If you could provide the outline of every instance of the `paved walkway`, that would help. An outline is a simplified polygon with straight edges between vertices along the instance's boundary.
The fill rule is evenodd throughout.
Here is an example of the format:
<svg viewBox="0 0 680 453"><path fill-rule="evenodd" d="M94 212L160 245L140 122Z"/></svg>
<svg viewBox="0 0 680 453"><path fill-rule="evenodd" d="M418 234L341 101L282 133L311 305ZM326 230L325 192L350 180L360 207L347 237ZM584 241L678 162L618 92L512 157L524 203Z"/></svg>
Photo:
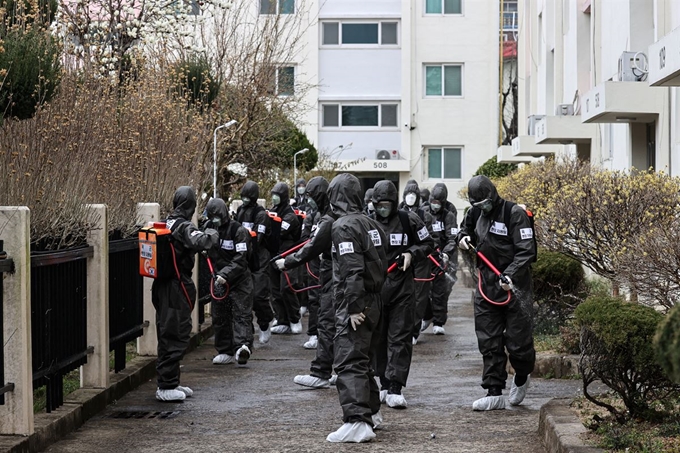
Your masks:
<svg viewBox="0 0 680 453"><path fill-rule="evenodd" d="M268 345L256 344L253 356L246 367L212 365L211 360L215 352L211 342L206 343L184 359L182 383L195 389L194 397L182 403L160 403L155 400L155 381L150 381L109 407L74 433L49 448L49 452L277 452L323 452L332 451L399 452L544 452L537 434L538 412L542 404L554 397L575 396L579 391L580 381L535 379L524 405L509 410L480 413L471 411L471 402L485 394L480 386L481 360L474 336L470 290L456 285L451 296L446 336L433 336L429 328L416 346L408 386L403 390L410 407L405 410L395 410L383 405L384 429L377 432L377 438L369 444L331 444L325 441L326 435L341 426L341 413L335 388L328 390L309 390L294 384L291 379L297 374L306 374L314 353L300 347L307 335L274 336ZM152 414L159 411L170 412L168 417L120 418L132 412Z"/></svg>

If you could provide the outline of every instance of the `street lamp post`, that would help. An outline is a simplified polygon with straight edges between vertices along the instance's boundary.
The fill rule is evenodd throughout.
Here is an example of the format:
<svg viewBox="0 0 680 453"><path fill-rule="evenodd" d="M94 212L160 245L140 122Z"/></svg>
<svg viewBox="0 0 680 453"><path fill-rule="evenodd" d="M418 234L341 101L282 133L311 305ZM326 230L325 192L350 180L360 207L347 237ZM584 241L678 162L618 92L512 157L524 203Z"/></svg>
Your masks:
<svg viewBox="0 0 680 453"><path fill-rule="evenodd" d="M297 172L296 159L298 154L300 154L304 153L308 151L308 147L298 151L294 154L294 177L293 181L294 187L297 183ZM296 187L294 190L295 194L296 192Z"/></svg>
<svg viewBox="0 0 680 453"><path fill-rule="evenodd" d="M214 129L213 157L213 198L217 198L217 143L216 145L217 139L217 131L222 128L227 128L232 126L238 122L235 119L221 125Z"/></svg>

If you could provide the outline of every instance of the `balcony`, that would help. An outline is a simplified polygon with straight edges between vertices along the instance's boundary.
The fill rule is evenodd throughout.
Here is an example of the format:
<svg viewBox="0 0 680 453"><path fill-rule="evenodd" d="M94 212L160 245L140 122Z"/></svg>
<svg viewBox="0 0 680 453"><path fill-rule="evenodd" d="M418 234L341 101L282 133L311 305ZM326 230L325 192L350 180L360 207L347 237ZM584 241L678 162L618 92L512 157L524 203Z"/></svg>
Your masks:
<svg viewBox="0 0 680 453"><path fill-rule="evenodd" d="M538 157L554 155L562 152L564 147L561 145L556 145L552 144L548 145L541 144L537 144L534 136L524 135L526 136L519 136L512 140L512 155L515 157Z"/></svg>
<svg viewBox="0 0 680 453"><path fill-rule="evenodd" d="M512 150L512 146L508 145L504 145L497 148L497 162L502 164L503 163L513 164L528 163L532 162L536 160L536 158L525 156L514 156Z"/></svg>
<svg viewBox="0 0 680 453"><path fill-rule="evenodd" d="M663 112L666 91L651 87L646 82L630 82L608 81L598 85L583 96L581 102L581 118L583 123L629 123L634 122L647 123L655 121L659 114Z"/></svg>
<svg viewBox="0 0 680 453"><path fill-rule="evenodd" d="M676 29L663 37L658 41L649 47L649 69L648 80L650 86L680 86L680 27Z"/></svg>
<svg viewBox="0 0 680 453"><path fill-rule="evenodd" d="M596 135L597 126L593 124L584 124L579 116L547 116L539 120L535 126L535 142L542 145L551 144L590 144Z"/></svg>

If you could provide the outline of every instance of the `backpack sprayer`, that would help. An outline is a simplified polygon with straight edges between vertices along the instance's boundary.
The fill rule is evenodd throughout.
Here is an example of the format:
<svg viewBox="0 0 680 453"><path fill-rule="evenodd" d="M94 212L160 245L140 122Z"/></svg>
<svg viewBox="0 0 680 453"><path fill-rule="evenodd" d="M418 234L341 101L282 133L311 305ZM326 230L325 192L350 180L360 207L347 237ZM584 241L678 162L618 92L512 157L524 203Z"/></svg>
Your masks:
<svg viewBox="0 0 680 453"><path fill-rule="evenodd" d="M311 238L277 255L270 260L270 264L274 264L278 260L284 258L293 253L297 251L303 247L311 241ZM290 289L295 293L300 293L314 289L321 288L322 285L314 285L306 287L300 289L296 289L293 285L287 272L283 271L284 276ZM308 274L317 281L319 280L319 277L314 274L311 270L307 261L306 267Z"/></svg>
<svg viewBox="0 0 680 453"><path fill-rule="evenodd" d="M434 256L434 254L430 254L427 258L436 266L437 270L436 272L431 273L431 277L427 278L414 278L414 281L419 282L430 282L436 279L439 275L446 274L447 266L440 263ZM439 250L436 254L441 257Z"/></svg>
<svg viewBox="0 0 680 453"><path fill-rule="evenodd" d="M491 262L486 256L473 245L468 243L469 246L484 263L491 269L494 274L498 276L501 282L505 284L511 284L507 277L502 274ZM478 268L478 288L483 298L488 302L494 305L501 306L507 305L511 299L512 293L509 289L507 292L508 296L506 300L502 302L493 301L483 292L482 287L482 283L481 272Z"/></svg>

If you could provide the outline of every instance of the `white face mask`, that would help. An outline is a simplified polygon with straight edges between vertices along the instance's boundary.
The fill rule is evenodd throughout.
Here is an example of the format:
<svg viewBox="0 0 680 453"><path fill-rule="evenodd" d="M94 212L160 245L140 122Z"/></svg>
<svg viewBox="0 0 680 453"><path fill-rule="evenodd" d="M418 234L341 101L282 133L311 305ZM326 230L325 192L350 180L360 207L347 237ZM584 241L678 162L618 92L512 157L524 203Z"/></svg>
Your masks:
<svg viewBox="0 0 680 453"><path fill-rule="evenodd" d="M406 204L411 207L415 205L416 201L417 198L415 194L411 193L410 193L406 195L404 199Z"/></svg>
<svg viewBox="0 0 680 453"><path fill-rule="evenodd" d="M304 195L304 194L306 190L306 188L304 187L299 187L298 186L297 191L299 195Z"/></svg>

